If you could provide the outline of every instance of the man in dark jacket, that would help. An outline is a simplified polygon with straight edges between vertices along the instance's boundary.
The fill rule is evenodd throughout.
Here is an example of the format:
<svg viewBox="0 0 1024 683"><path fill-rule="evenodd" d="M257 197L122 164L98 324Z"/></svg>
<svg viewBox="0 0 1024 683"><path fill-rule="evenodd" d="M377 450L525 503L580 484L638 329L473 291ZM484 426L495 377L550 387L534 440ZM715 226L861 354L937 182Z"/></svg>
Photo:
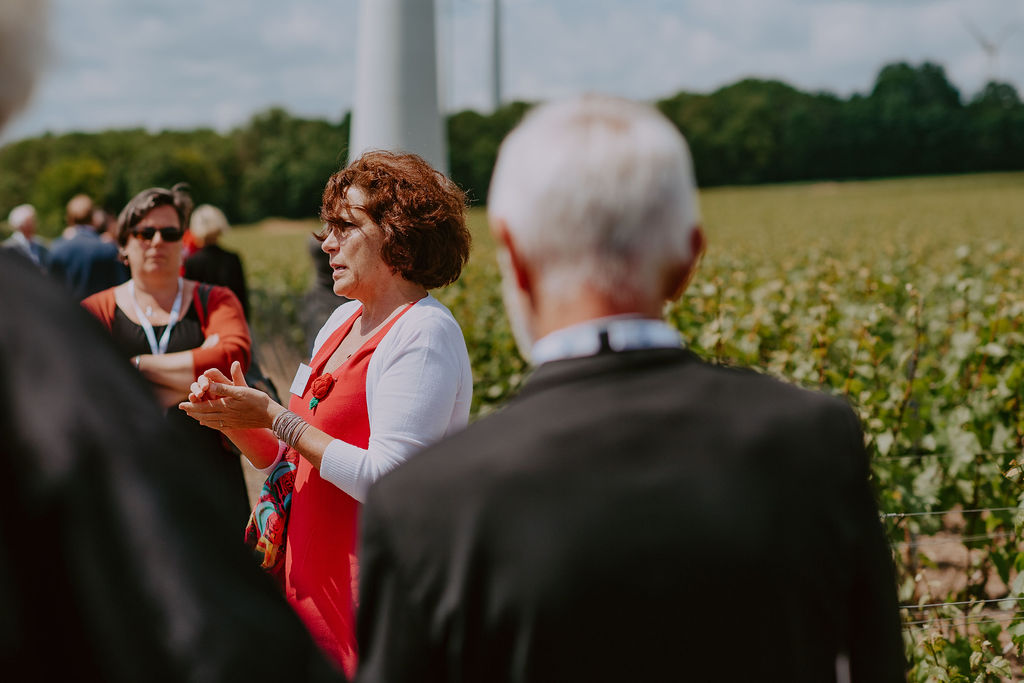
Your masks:
<svg viewBox="0 0 1024 683"><path fill-rule="evenodd" d="M49 258L49 249L35 236L37 215L33 205L23 204L13 208L9 215L8 222L14 233L0 245L4 248L8 249L30 261L37 267L45 272L48 266Z"/></svg>
<svg viewBox="0 0 1024 683"><path fill-rule="evenodd" d="M50 272L65 285L75 301L79 301L95 293L127 281L129 274L127 267L122 263L116 243L102 239L100 234L92 224L92 218L94 206L90 196L79 194L69 200L66 209L67 228L63 237L54 242L50 257Z"/></svg>
<svg viewBox="0 0 1024 683"><path fill-rule="evenodd" d="M4 514L0 516L0 672L10 681L243 681L342 680L320 653L280 593L245 550L227 507L201 469L187 467L211 455L187 452L140 379L117 354L95 320L25 259L0 249L0 364L0 467L4 473ZM0 127L25 100L36 68L37 45L45 42L45 0L3 0L0 13Z"/></svg>
<svg viewBox="0 0 1024 683"><path fill-rule="evenodd" d="M663 304L682 294L704 248L691 162L685 141L667 119L648 106L608 97L592 96L539 107L502 143L487 205L503 271L506 306L522 349L537 367L517 398L502 410L412 459L372 487L364 507L359 635L362 681L702 681L723 680L888 683L906 679L892 562L868 481L868 464L858 420L845 402L748 371L711 366L683 348L678 332L660 320Z"/></svg>

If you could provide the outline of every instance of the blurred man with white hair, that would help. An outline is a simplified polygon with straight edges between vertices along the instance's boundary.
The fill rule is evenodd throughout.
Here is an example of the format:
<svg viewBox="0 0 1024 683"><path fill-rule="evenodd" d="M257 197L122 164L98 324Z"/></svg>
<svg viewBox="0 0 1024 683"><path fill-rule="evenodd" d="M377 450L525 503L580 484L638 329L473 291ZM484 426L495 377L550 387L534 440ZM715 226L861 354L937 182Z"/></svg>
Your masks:
<svg viewBox="0 0 1024 683"><path fill-rule="evenodd" d="M14 232L8 239L3 242L2 246L15 252L30 261L42 270L46 269L49 257L49 252L46 246L35 236L37 215L34 207L28 204L23 204L13 208L8 217L8 222Z"/></svg>
<svg viewBox="0 0 1024 683"><path fill-rule="evenodd" d="M671 123L649 106L609 97L589 96L539 107L503 143L492 180L488 212L502 263L505 303L522 350L537 367L517 397L499 412L413 458L372 487L364 507L359 630L362 681L594 681L725 680L882 683L905 680L893 567L868 480L868 463L857 418L845 402L746 371L709 365L684 348L679 333L660 319L664 305L682 294L705 246L688 147Z"/></svg>
<svg viewBox="0 0 1024 683"><path fill-rule="evenodd" d="M45 60L46 48L46 19L48 3L43 0L6 0L0 4L0 64L2 68L0 80L0 130L4 127L8 120L25 105L34 87L36 75Z"/></svg>

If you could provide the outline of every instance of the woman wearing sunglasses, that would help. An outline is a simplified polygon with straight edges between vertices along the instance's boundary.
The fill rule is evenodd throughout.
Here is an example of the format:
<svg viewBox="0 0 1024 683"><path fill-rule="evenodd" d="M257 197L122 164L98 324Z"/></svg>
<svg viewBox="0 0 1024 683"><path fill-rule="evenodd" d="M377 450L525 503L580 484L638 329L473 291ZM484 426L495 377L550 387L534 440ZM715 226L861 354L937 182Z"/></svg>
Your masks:
<svg viewBox="0 0 1024 683"><path fill-rule="evenodd" d="M160 403L168 409L185 399L196 376L215 367L226 373L237 359L244 370L249 365L252 342L239 299L226 287L211 286L182 278L183 246L181 241L192 199L177 186L173 189L151 188L138 193L119 215L116 237L122 260L130 267L130 281L87 297L81 304L105 325L122 353L149 383ZM226 447L218 431L203 427L174 408L166 416L189 432L198 448L217 451L212 469L221 475L230 504L238 511L239 525L244 525L250 510L239 458Z"/></svg>

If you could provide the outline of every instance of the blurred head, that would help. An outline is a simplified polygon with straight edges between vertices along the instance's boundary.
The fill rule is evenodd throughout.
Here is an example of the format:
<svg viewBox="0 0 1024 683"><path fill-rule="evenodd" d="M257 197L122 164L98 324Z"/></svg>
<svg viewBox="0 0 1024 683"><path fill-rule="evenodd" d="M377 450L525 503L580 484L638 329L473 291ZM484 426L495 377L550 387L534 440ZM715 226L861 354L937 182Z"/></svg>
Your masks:
<svg viewBox="0 0 1024 683"><path fill-rule="evenodd" d="M320 217L332 231L346 226L355 207L382 232L378 256L395 274L428 290L455 282L468 259L471 239L465 223L465 195L455 184L417 155L375 151L366 153L330 178L324 192Z"/></svg>
<svg viewBox="0 0 1024 683"><path fill-rule="evenodd" d="M322 248L322 241L318 236L314 235L309 238L307 244L312 263L317 286L327 289L333 289L333 269L330 264L329 255L324 252ZM321 231L321 235L326 235L330 229L329 225L324 223Z"/></svg>
<svg viewBox="0 0 1024 683"><path fill-rule="evenodd" d="M668 299L681 293L680 269L692 270L696 257L692 247L700 219L692 164L686 141L672 123L651 106L609 96L590 95L539 106L502 142L489 191L488 212L492 226L504 226L520 258L534 274L533 296L570 300L586 289L623 309Z"/></svg>
<svg viewBox="0 0 1024 683"><path fill-rule="evenodd" d="M66 206L66 222L68 226L81 225L91 226L94 206L92 199L87 194L77 194L69 200Z"/></svg>
<svg viewBox="0 0 1024 683"><path fill-rule="evenodd" d="M188 229L192 212L195 205L192 196L191 186L186 182L178 182L170 188L171 193L175 195L177 204L182 218L182 225L183 229Z"/></svg>
<svg viewBox="0 0 1024 683"><path fill-rule="evenodd" d="M108 233L112 239L116 232L116 217L102 208L96 206L92 213L90 222L96 232L101 234Z"/></svg>
<svg viewBox="0 0 1024 683"><path fill-rule="evenodd" d="M203 246L216 243L220 236L231 228L223 212L217 207L208 204L204 204L195 208L190 219L189 228L198 246Z"/></svg>
<svg viewBox="0 0 1024 683"><path fill-rule="evenodd" d="M0 130L11 116L23 107L31 93L35 78L43 63L47 51L46 38L46 19L48 4L45 0L3 0L0 4L0 98Z"/></svg>
<svg viewBox="0 0 1024 683"><path fill-rule="evenodd" d="M35 234L37 212L32 205L26 204L22 204L11 210L8 218L8 222L11 226L13 230L20 232L30 238Z"/></svg>

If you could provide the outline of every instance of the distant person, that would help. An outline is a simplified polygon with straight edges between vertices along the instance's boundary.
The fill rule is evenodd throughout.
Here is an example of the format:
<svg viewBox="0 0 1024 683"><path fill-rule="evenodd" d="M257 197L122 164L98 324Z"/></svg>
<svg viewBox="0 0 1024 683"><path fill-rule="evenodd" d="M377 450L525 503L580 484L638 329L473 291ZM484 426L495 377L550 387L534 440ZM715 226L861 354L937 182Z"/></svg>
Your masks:
<svg viewBox="0 0 1024 683"><path fill-rule="evenodd" d="M3 247L29 260L39 269L45 271L49 262L49 249L36 237L37 213L33 206L29 204L23 204L13 208L8 217L8 222L13 230L13 234L3 242Z"/></svg>
<svg viewBox="0 0 1024 683"><path fill-rule="evenodd" d="M93 228L100 237L101 241L113 243L116 243L117 217L100 207L94 207L92 214L91 223Z"/></svg>
<svg viewBox="0 0 1024 683"><path fill-rule="evenodd" d="M868 479L868 461L857 416L843 400L792 386L758 373L708 364L684 348L679 332L661 320L663 305L683 294L705 245L687 144L672 123L650 106L604 96L587 96L536 108L502 143L492 181L487 212L499 251L507 309L522 350L538 366L517 397L501 410L413 458L371 487L363 511L359 629L361 682L489 681L752 681L888 683L905 680L903 646L892 562Z"/></svg>
<svg viewBox="0 0 1024 683"><path fill-rule="evenodd" d="M247 321L251 321L247 286L241 259L236 253L223 249L218 243L221 236L231 228L221 209L204 203L192 212L189 233L198 249L184 259L184 275L187 279L228 287L240 301ZM271 395L274 400L279 400L276 388L273 383L263 372L257 360L256 345L253 339L249 369L245 373L247 383Z"/></svg>
<svg viewBox="0 0 1024 683"><path fill-rule="evenodd" d="M279 460L297 466L283 549L280 536L260 525L266 566L283 563L285 594L321 647L351 676L357 663L354 605L358 568L355 553L360 502L370 484L432 442L463 428L468 420L473 377L461 329L450 312L427 291L456 281L469 254L470 236L465 224L463 192L417 156L370 151L330 178L324 193L321 217L326 223L321 248L330 256L335 294L352 298L333 313L319 334L310 365L302 364L293 383L289 410L246 385L236 364L229 378L216 370L199 377L183 410L203 424L221 429L256 466L264 469Z"/></svg>
<svg viewBox="0 0 1024 683"><path fill-rule="evenodd" d="M348 301L348 297L339 297L334 291L333 269L330 264L330 255L324 252L321 246L321 240L311 235L307 241L307 250L310 256L314 280L302 297L299 313L299 317L306 341L305 348L311 349L318 333L324 322L339 305Z"/></svg>
<svg viewBox="0 0 1024 683"><path fill-rule="evenodd" d="M66 208L66 219L68 227L63 237L55 242L51 250L50 271L58 280L62 281L75 300L79 301L97 292L122 283L128 280L128 269L120 260L117 244L100 239L100 235L92 224L93 202L88 195L78 194L69 201Z"/></svg>
<svg viewBox="0 0 1024 683"><path fill-rule="evenodd" d="M143 384L116 355L94 321L36 268L5 249L0 252L0 358L0 461L4 468L4 500L10 514L0 516L0 664L8 680L59 681L323 681L338 680L283 600L235 542L229 512L209 481L182 463L183 443L162 418ZM3 0L0 11L0 127L26 99L45 46L46 0Z"/></svg>
<svg viewBox="0 0 1024 683"><path fill-rule="evenodd" d="M107 328L122 356L147 380L160 403L167 409L167 418L188 434L194 444L205 444L204 453L216 454L203 460L187 450L180 455L202 476L219 482L223 496L232 503L235 513L239 541L250 511L247 489L238 454L226 446L219 432L201 426L177 410L177 404L186 398L195 376L213 367L228 373L233 361L248 369L251 356L251 338L240 303L229 288L199 283L180 276L184 214L191 202L181 193L162 188L149 188L132 198L119 216L117 242L131 271L129 282L95 293L81 303Z"/></svg>
<svg viewBox="0 0 1024 683"><path fill-rule="evenodd" d="M249 307L247 287L242 262L236 253L223 249L219 244L220 237L229 230L230 226L224 213L218 208L208 204L202 204L193 211L190 222L190 230L198 249L191 255L185 258L184 276L190 279L228 287L234 293L241 303L247 319L249 315Z"/></svg>
<svg viewBox="0 0 1024 683"><path fill-rule="evenodd" d="M191 218L194 207L194 203L192 199L192 190L190 184L186 182L179 182L170 188L172 192L176 193L180 198L187 198L181 208L183 213L185 222L184 224L185 230L182 242L182 257L186 260L200 248L196 243L195 239L190 230ZM181 274L184 275L184 269Z"/></svg>

